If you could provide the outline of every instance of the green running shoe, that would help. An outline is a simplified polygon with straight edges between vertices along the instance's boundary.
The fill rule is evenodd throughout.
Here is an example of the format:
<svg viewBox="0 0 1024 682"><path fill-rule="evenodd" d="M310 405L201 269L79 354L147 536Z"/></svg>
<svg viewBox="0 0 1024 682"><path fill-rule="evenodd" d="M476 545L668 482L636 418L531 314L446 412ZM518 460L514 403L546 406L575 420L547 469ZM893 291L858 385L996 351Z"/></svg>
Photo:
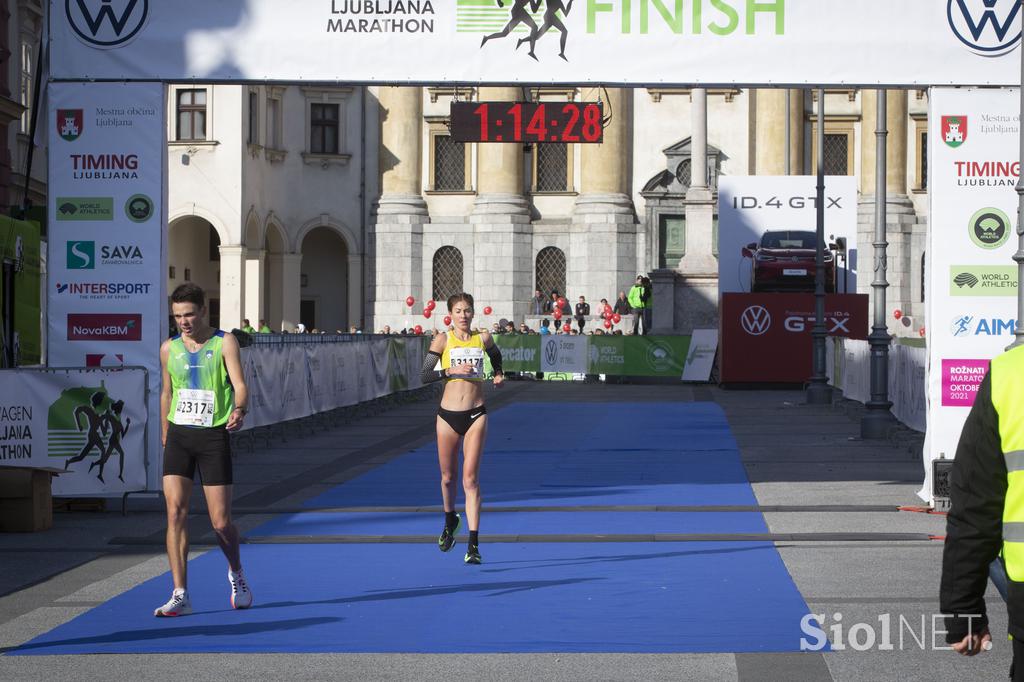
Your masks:
<svg viewBox="0 0 1024 682"><path fill-rule="evenodd" d="M467 564L478 565L482 563L482 559L477 545L469 545L463 561Z"/></svg>
<svg viewBox="0 0 1024 682"><path fill-rule="evenodd" d="M441 552L448 552L456 543L456 534L461 526L461 518L457 513L455 526L450 528L446 522L438 539L438 546Z"/></svg>

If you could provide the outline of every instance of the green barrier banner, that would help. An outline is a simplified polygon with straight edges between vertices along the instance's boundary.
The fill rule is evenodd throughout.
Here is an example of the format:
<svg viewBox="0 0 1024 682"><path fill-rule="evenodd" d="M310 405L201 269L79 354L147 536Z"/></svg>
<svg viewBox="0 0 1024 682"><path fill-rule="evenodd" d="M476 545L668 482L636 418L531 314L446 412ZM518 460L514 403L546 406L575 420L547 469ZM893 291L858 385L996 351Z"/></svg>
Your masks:
<svg viewBox="0 0 1024 682"><path fill-rule="evenodd" d="M537 372L540 368L540 359L541 335L495 335L494 338L501 351L503 370L510 372Z"/></svg>
<svg viewBox="0 0 1024 682"><path fill-rule="evenodd" d="M13 279L14 297L15 365L33 365L40 363L41 353L40 288L40 230L38 225L32 222L15 220L5 216L0 216L0 260L12 262L15 272ZM0 301L4 295L4 283L0 277Z"/></svg>
<svg viewBox="0 0 1024 682"><path fill-rule="evenodd" d="M588 373L621 376L681 377L690 343L690 336L608 336L571 337L587 342ZM543 337L535 335L509 336L499 335L494 337L502 352L504 370L512 372L537 372L541 370L541 345Z"/></svg>

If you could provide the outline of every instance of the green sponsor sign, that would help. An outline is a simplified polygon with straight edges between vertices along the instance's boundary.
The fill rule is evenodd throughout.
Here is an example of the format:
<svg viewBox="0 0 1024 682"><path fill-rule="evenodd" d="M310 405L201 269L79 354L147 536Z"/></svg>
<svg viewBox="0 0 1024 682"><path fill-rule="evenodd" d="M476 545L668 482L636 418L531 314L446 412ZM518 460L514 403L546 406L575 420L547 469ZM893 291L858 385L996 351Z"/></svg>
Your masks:
<svg viewBox="0 0 1024 682"><path fill-rule="evenodd" d="M56 203L56 220L61 221L112 221L114 214L112 197L58 197Z"/></svg>
<svg viewBox="0 0 1024 682"><path fill-rule="evenodd" d="M502 353L502 363L504 371L515 372L537 372L540 368L540 359L541 335L496 335L494 338ZM486 357L484 361L490 361Z"/></svg>
<svg viewBox="0 0 1024 682"><path fill-rule="evenodd" d="M972 265L954 265L950 267L949 280L950 296L1002 297L1014 297L1017 293L1017 266L1003 265L992 266Z"/></svg>
<svg viewBox="0 0 1024 682"><path fill-rule="evenodd" d="M588 373L618 376L655 376L681 378L690 343L690 336L602 336L587 336L588 348ZM506 336L498 335L495 339L502 352L504 369L511 372L540 372L541 335Z"/></svg>
<svg viewBox="0 0 1024 682"><path fill-rule="evenodd" d="M5 216L0 216L0 258L7 268L13 269L14 305L15 365L37 365L41 359L40 256L40 227L33 222L15 220ZM0 300L6 300L4 289L6 279L0 276Z"/></svg>

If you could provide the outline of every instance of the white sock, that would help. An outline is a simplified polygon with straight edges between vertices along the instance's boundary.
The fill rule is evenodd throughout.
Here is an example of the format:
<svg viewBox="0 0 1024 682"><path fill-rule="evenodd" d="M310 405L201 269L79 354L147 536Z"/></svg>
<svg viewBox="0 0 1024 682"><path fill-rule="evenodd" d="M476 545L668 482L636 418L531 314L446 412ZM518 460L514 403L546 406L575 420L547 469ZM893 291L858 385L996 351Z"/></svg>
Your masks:
<svg viewBox="0 0 1024 682"><path fill-rule="evenodd" d="M184 588L175 588L173 591L172 596L185 596L187 592L188 591Z"/></svg>

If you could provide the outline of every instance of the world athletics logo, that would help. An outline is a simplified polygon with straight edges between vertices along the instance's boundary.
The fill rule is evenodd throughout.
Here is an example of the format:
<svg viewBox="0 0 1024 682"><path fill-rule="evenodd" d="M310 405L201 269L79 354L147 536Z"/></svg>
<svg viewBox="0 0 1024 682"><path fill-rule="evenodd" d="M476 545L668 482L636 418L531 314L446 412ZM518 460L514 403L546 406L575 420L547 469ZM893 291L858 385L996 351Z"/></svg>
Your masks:
<svg viewBox="0 0 1024 682"><path fill-rule="evenodd" d="M1020 3L1016 0L947 0L947 17L951 30L962 43L975 53L984 56L997 57L1005 54L1017 46L1021 39L1021 31L1019 24Z"/></svg>

